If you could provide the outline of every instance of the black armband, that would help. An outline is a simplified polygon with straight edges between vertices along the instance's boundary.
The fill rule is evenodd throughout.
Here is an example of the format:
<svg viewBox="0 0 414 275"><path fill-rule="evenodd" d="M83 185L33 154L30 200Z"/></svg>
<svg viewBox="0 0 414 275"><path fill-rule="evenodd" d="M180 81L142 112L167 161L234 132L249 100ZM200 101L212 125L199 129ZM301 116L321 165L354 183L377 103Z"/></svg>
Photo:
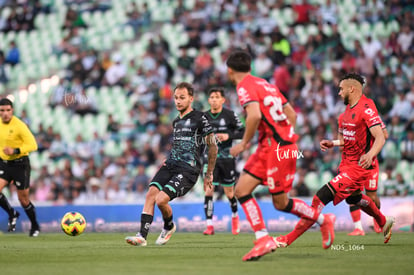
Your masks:
<svg viewBox="0 0 414 275"><path fill-rule="evenodd" d="M13 152L13 154L20 154L21 153L20 148L15 148Z"/></svg>

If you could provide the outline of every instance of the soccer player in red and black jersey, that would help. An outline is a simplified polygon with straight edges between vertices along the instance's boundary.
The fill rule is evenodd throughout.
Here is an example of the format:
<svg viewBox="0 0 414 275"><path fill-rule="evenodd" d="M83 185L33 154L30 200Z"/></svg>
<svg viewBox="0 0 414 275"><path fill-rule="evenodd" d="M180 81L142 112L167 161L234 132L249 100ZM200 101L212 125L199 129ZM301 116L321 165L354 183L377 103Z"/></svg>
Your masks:
<svg viewBox="0 0 414 275"><path fill-rule="evenodd" d="M328 235L328 231L333 231L333 222L331 216L321 215L319 210L311 207L301 200L289 198L287 194L291 189L296 167L296 163L299 153L296 143L298 137L294 132L294 127L296 120L296 114L292 107L276 86L269 84L266 80L254 76L250 74L251 59L250 55L243 51L235 51L229 57L226 63L228 68L228 77L236 86L240 103L244 108L246 113L245 130L242 140L230 149L230 153L235 157L246 149L258 129L259 135L259 144L256 152L250 156L238 181L235 192L237 197L256 236L255 244L252 250L243 257L243 261L255 260L266 254L275 250L277 246L274 238L269 236L258 204L252 193L259 184L266 184L272 196L273 205L276 209L296 215L301 218L317 222L321 225L321 231Z"/></svg>
<svg viewBox="0 0 414 275"><path fill-rule="evenodd" d="M370 177L366 179L361 190L361 191L365 191L366 195L372 199L376 206L380 209L380 200L377 194L379 173L379 165L377 160L374 160L372 164L371 175ZM351 203L350 210L351 216L355 227L353 231L347 235L354 236L361 236L365 235L361 222L361 214L360 207ZM343 137L342 118L345 113L341 113L338 119L338 138L341 142L339 143L343 144ZM388 132L386 126L380 117L381 124L381 128L384 134L385 139L389 138L388 137ZM374 218L373 220L373 225L375 232L380 233L382 232L382 228L378 224ZM341 167L343 164L342 162L338 170L341 171Z"/></svg>
<svg viewBox="0 0 414 275"><path fill-rule="evenodd" d="M380 211L370 197L360 193L365 181L371 177L372 164L376 161L376 157L385 143L385 138L381 126L381 121L374 103L363 95L362 89L365 82L362 76L355 74L348 74L341 79L339 83L339 94L347 107L342 117L342 121L339 127L342 131L343 140L322 140L319 145L323 151L334 146L343 146L343 150L340 173L320 189L313 198L312 206L320 211L327 204L332 201L335 206L345 199L348 204L353 204L359 206L362 211L375 218L375 219L384 232L384 243L386 243L391 239L392 227L395 222L395 217L385 217ZM301 219L292 232L284 236L280 236L276 238L278 246L288 246L315 223L311 220ZM323 242L323 247L326 248L331 244Z"/></svg>

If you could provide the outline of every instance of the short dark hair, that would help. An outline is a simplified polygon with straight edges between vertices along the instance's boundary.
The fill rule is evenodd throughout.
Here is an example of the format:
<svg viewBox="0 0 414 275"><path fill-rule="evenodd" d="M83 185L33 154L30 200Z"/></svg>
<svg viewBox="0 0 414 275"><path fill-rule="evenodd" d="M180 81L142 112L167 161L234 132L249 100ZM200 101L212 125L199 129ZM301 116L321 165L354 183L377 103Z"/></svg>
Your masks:
<svg viewBox="0 0 414 275"><path fill-rule="evenodd" d="M252 59L250 55L250 54L245 51L244 51L239 50L232 53L231 53L226 62L226 65L233 70L239 72L249 72L251 69L251 63Z"/></svg>
<svg viewBox="0 0 414 275"><path fill-rule="evenodd" d="M4 98L0 99L0 106L11 106L13 109L13 105L12 101L7 98Z"/></svg>
<svg viewBox="0 0 414 275"><path fill-rule="evenodd" d="M194 89L192 85L193 84L191 84L187 82L182 82L178 83L174 89L174 93L177 89L185 89L183 88L187 89L189 95L192 96L194 95Z"/></svg>
<svg viewBox="0 0 414 275"><path fill-rule="evenodd" d="M343 81L343 80L352 79L358 81L363 87L365 84L365 79L362 75L355 73L349 73L347 74L340 79L339 83Z"/></svg>
<svg viewBox="0 0 414 275"><path fill-rule="evenodd" d="M211 88L210 88L208 92L208 96L209 96L213 93L221 93L219 94L223 97L225 97L224 90L224 88L220 87L213 87Z"/></svg>

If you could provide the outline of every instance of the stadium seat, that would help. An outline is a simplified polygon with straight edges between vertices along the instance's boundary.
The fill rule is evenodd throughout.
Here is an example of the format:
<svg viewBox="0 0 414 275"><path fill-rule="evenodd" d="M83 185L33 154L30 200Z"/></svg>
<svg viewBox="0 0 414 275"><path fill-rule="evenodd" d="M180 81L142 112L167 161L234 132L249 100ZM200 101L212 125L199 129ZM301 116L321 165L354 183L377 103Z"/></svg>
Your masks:
<svg viewBox="0 0 414 275"><path fill-rule="evenodd" d="M304 181L306 185L312 193L315 193L318 189L319 191L320 186L322 186L322 184L318 175L316 172L311 171L306 174L305 177Z"/></svg>

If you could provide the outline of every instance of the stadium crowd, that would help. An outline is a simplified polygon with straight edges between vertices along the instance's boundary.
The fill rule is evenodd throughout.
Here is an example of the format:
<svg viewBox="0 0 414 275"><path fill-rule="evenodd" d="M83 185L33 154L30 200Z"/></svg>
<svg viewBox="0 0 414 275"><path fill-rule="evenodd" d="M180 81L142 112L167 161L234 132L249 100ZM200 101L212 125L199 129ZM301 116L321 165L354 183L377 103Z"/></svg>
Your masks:
<svg viewBox="0 0 414 275"><path fill-rule="evenodd" d="M40 153L46 153L50 162L63 163L52 169L44 166L35 171L32 181L32 199L48 203L143 202L146 189L154 171L162 162L170 148L172 131L171 122L176 114L172 97L173 88L178 81L187 80L193 83L197 94L194 108L208 110L204 94L213 86L226 87L228 107L242 114L234 88L227 82L225 61L229 53L236 48L248 50L253 58L252 73L276 84L294 107L298 115L296 131L300 136L298 146L304 156L298 159L292 196L310 196L335 174L341 157L339 149L323 153L319 150L319 141L324 138L333 139L337 132L337 117L346 108L336 93L338 80L345 72L359 72L365 76L368 84L363 88L366 95L374 100L390 134L379 158L381 166L380 196L402 196L414 193L414 79L414 30L413 5L403 0L383 1L379 0L269 1L234 0L210 1L195 0L190 10L182 0L175 4L172 26L184 26L179 34L188 37L179 47L179 53L172 49L170 40L161 33L162 23L152 21L149 7L142 1L132 1L125 11L127 19L122 27L132 26L137 42L146 34L152 34L142 57L129 59L116 51L101 51L88 47L87 39L80 30L89 26L82 19L82 1L70 1L62 28L67 30L61 42L53 47L53 55L69 54L71 62L64 70L59 82L50 92L49 108L63 107L74 116L101 113L100 107L90 89L94 89L98 92L104 87L119 87L131 103L127 118L120 122L109 113L105 135L95 133L92 140L77 134L75 142L66 140L51 126L46 128L41 124L35 130L24 109L20 115L36 135ZM385 34L368 33L354 40L339 25L338 12L344 1L358 3L358 9L349 21L359 27L368 24L398 22L399 29ZM292 12L286 33L270 15L276 10ZM109 140L123 144L118 155L112 156L105 153L105 143ZM110 1L94 1L94 7L102 13L111 9ZM0 81L7 79L4 73L5 54L0 50ZM33 10L42 1L16 1L25 3L19 8ZM185 199L201 199L200 190L196 190ZM304 37L297 30L310 29L310 25L316 28ZM3 23L1 31L6 32L10 30L9 18ZM48 5L43 12L54 13L54 5ZM243 155L238 161L239 172L247 155ZM15 193L12 186L9 196L14 197ZM258 196L266 196L266 192L258 192ZM172 1L157 1L161 5ZM0 8L6 2L14 1L0 1Z"/></svg>

